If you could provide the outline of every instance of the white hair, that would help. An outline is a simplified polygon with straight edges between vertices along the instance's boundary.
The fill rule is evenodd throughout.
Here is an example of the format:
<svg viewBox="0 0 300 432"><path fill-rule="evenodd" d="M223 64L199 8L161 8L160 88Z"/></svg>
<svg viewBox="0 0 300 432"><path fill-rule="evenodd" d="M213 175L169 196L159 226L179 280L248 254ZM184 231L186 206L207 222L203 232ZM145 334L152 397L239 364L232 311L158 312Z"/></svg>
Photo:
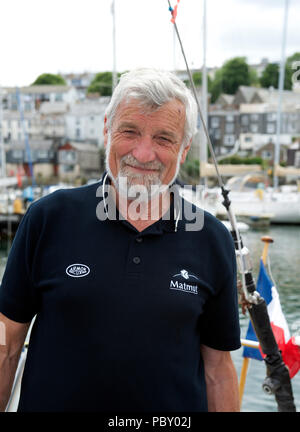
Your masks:
<svg viewBox="0 0 300 432"><path fill-rule="evenodd" d="M178 100L184 105L186 114L183 140L182 147L188 146L190 140L197 131L197 105L191 92L183 82L173 73L161 70L146 68L142 68L133 70L122 75L119 82L114 91L109 104L106 110L107 124L108 129L110 130L119 104L124 100L137 99L144 105L152 109L156 109L160 107L164 104L174 99Z"/></svg>

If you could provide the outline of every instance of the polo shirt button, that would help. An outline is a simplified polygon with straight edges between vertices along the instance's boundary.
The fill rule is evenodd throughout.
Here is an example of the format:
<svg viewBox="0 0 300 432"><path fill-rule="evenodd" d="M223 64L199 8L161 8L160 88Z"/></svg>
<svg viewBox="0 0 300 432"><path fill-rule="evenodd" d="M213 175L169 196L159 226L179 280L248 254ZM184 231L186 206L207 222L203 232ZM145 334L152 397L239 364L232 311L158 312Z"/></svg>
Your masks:
<svg viewBox="0 0 300 432"><path fill-rule="evenodd" d="M144 240L143 239L142 237L138 237L134 240L136 240L136 242L140 243Z"/></svg>
<svg viewBox="0 0 300 432"><path fill-rule="evenodd" d="M140 257L135 257L134 256L133 261L135 264L139 264L141 261Z"/></svg>

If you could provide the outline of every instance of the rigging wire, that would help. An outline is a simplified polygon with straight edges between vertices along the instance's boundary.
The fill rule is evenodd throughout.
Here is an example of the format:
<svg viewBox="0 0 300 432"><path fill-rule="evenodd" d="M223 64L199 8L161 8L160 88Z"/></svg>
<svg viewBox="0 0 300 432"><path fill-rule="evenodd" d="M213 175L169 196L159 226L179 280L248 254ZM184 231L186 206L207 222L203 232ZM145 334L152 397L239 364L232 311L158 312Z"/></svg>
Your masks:
<svg viewBox="0 0 300 432"><path fill-rule="evenodd" d="M220 174L217 161L213 147L210 138L206 124L203 116L201 107L191 72L188 64L183 45L178 29L175 18L172 21L174 26L177 37L185 63L191 85L193 94L196 102L200 118L207 141L216 172L219 185L222 191L222 195L224 199L223 205L224 205L227 211L230 223L235 234L236 242L238 249L240 258L239 260L241 271L243 293L244 293L246 300L256 304L256 296L248 292L246 285L245 272L245 268L242 251L242 242L240 234L238 229L235 215L232 210L230 205L230 201L228 197L229 191L225 189L224 183ZM171 5L170 0L168 0L169 10L173 17L173 9Z"/></svg>

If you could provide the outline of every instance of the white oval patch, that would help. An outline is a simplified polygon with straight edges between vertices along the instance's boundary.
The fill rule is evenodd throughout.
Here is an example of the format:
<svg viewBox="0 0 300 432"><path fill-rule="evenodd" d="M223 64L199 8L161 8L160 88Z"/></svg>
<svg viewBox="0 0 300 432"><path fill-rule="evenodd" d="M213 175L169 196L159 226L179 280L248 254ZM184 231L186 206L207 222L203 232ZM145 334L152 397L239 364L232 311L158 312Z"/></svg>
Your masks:
<svg viewBox="0 0 300 432"><path fill-rule="evenodd" d="M90 272L90 268L87 266L83 264L72 264L66 268L66 274L67 272L68 276L75 277L75 278L87 276Z"/></svg>

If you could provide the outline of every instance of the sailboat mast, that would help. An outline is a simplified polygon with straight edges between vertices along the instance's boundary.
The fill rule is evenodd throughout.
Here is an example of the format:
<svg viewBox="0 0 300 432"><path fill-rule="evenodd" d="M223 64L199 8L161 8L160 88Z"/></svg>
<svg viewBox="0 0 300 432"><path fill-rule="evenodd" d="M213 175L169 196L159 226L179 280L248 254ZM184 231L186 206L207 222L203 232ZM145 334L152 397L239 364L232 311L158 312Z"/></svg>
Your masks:
<svg viewBox="0 0 300 432"><path fill-rule="evenodd" d="M112 91L114 90L117 84L117 80L116 61L116 34L115 15L115 0L112 0L111 9L113 24L113 32L112 36L113 46L113 63L112 82Z"/></svg>
<svg viewBox="0 0 300 432"><path fill-rule="evenodd" d="M278 98L277 117L276 136L276 140L274 152L274 157L273 180L273 186L275 189L278 188L278 177L276 172L280 162L280 142L282 111L282 101L284 85L285 71L285 58L286 36L287 30L288 12L289 0L285 0L285 4L284 19L282 40L281 55L280 68L279 77L278 92L279 90Z"/></svg>
<svg viewBox="0 0 300 432"><path fill-rule="evenodd" d="M207 80L206 57L206 0L203 0L203 54L202 77L202 108L203 118L206 125L208 118L207 95ZM200 171L202 166L206 167L207 159L207 141L206 136L204 131L202 129L199 146L200 148ZM202 175L202 181L206 187L206 174Z"/></svg>
<svg viewBox="0 0 300 432"><path fill-rule="evenodd" d="M2 89L0 86L0 139L1 159L1 174L2 178L6 177L6 158L4 146L2 128L3 122L3 118L2 99Z"/></svg>

